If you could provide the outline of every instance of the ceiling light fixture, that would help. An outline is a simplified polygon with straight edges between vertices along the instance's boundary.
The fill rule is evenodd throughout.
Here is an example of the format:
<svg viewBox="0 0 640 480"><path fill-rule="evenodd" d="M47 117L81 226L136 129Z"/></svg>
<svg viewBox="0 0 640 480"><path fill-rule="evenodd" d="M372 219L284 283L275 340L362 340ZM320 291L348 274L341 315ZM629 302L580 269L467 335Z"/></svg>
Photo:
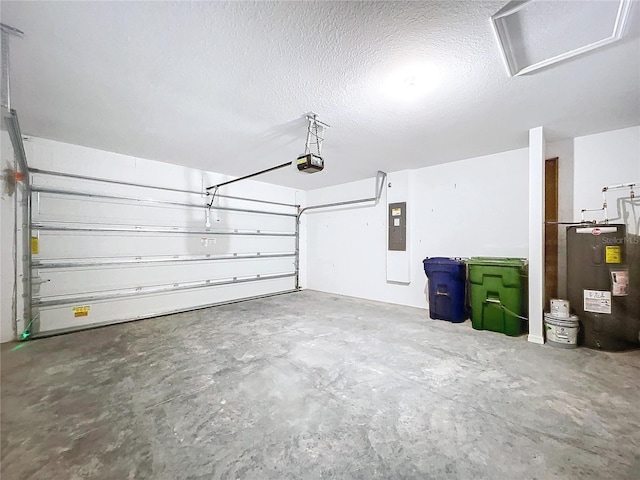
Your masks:
<svg viewBox="0 0 640 480"><path fill-rule="evenodd" d="M397 70L390 75L383 84L383 89L387 95L394 97L400 100L417 100L435 89L440 85L442 77L440 70L433 65L421 63L408 64Z"/></svg>

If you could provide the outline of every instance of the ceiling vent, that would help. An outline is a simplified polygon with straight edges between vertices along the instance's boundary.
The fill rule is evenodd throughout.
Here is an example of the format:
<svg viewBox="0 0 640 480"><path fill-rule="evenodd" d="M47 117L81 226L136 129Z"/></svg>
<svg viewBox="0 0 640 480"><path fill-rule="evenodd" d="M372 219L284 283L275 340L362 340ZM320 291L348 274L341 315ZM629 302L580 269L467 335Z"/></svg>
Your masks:
<svg viewBox="0 0 640 480"><path fill-rule="evenodd" d="M631 5L632 0L598 1L561 1L515 0L491 17L493 26L509 75L514 76L530 73L548 66L620 40L622 36Z"/></svg>

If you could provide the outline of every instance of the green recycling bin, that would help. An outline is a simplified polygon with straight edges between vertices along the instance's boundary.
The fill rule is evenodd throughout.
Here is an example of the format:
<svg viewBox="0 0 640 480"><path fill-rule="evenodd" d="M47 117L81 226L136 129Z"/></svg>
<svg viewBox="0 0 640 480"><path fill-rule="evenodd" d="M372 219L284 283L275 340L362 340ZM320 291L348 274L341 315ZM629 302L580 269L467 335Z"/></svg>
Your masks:
<svg viewBox="0 0 640 480"><path fill-rule="evenodd" d="M510 336L516 336L522 334L525 323L520 317L524 317L525 303L524 299L526 270L526 260L517 258L504 258L474 257L467 260L470 303L472 327L478 330L488 330L503 333Z"/></svg>

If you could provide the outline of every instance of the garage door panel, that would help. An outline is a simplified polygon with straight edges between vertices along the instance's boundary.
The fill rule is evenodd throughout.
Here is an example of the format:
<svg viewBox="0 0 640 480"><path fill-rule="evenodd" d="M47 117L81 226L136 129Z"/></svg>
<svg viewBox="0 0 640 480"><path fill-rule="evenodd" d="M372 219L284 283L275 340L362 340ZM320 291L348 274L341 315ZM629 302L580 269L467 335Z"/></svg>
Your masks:
<svg viewBox="0 0 640 480"><path fill-rule="evenodd" d="M206 209L203 202L202 207L196 208L158 204L150 205L143 203L129 203L113 201L108 202L78 197L62 197L43 193L35 196L33 222L43 221L51 223L90 223L98 225L120 225L165 226L193 229L205 229L205 217ZM211 228L224 229L255 230L257 224L264 231L295 231L295 215L290 211L288 216L259 209L254 210L262 213L221 210L212 208L210 212Z"/></svg>
<svg viewBox="0 0 640 480"><path fill-rule="evenodd" d="M220 235L213 232L199 235L155 234L133 234L126 235L110 232L78 232L74 233L42 231L39 235L39 254L33 258L88 258L175 255L211 255L255 253L269 253L290 252L295 250L295 237Z"/></svg>
<svg viewBox="0 0 640 480"><path fill-rule="evenodd" d="M92 302L74 305L64 305L39 309L39 320L38 331L44 333L54 333L60 330L79 329L98 325L122 322L193 309L215 304L281 292L293 291L295 287L294 279L290 277L278 279L190 290L168 294L152 295L130 298L125 298L99 302Z"/></svg>
<svg viewBox="0 0 640 480"><path fill-rule="evenodd" d="M149 185L150 188L143 188L139 186L120 183L124 172L119 171L109 178L105 177L94 180L84 178L80 179L66 176L68 173L60 172L37 173L44 170L36 170L31 177L32 185L37 188L44 188L62 190L71 193L83 193L114 196L125 198L138 198L171 201L189 202L207 198L204 194L196 190L201 190L201 184L191 192L185 191L189 189L180 190L187 185L172 184L165 187L176 188L179 190L170 190L158 189L143 177L134 182L143 185Z"/></svg>
<svg viewBox="0 0 640 480"><path fill-rule="evenodd" d="M203 262L191 262L184 264L117 266L107 266L85 267L77 269L43 269L38 272L38 277L41 282L37 296L41 298L107 291L122 288L133 288L148 285L158 285L196 281L216 280L229 278L294 272L295 266L294 256L282 258L247 259L236 260Z"/></svg>
<svg viewBox="0 0 640 480"><path fill-rule="evenodd" d="M83 180L39 174L33 174L31 178L34 189L40 188L66 191L65 197L71 198L74 193L82 194L115 196L123 198L153 201L188 203L202 205L208 204L211 200L211 195L206 195L200 191L203 184L194 187L192 192L163 190L154 188L143 188L134 186ZM236 196L220 192L215 197L214 206L238 208L267 210L273 212L291 214L297 200L294 195L264 201L258 198L248 198L244 195ZM175 189L176 185L167 185L167 186ZM140 183L149 184L149 182L141 181Z"/></svg>

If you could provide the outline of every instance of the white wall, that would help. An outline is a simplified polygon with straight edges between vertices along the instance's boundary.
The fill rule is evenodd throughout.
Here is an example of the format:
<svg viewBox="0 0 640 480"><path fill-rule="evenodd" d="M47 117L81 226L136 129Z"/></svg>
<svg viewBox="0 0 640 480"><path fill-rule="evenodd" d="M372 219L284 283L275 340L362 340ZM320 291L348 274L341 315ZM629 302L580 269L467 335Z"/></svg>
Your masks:
<svg viewBox="0 0 640 480"><path fill-rule="evenodd" d="M602 187L617 184L635 182L640 182L640 126L628 128L581 137L575 138L574 143L574 209L573 220L580 221L580 210L584 208L600 208L602 204ZM609 217L611 221L620 222L625 221L629 229L638 233L638 216L640 212L638 201L634 202L636 210L636 215L631 210L631 205L629 201L617 200L629 196L629 190L615 192L611 191L607 196L609 211ZM605 216L600 212L587 212L585 219L590 220L602 220ZM622 213L626 218L622 220L612 220L619 217ZM636 196L640 198L640 189L636 189Z"/></svg>
<svg viewBox="0 0 640 480"><path fill-rule="evenodd" d="M305 286L311 289L420 307L427 307L424 291L426 283L421 262L425 256L470 256L481 255L526 257L528 250L527 225L529 216L527 202L528 189L527 150L523 149L410 171L412 190L408 207L410 217L412 282L406 286L386 282L385 270L386 246L386 190L379 205L306 213L303 222L308 228L308 278ZM579 221L581 208L601 207L601 188L606 185L640 180L640 126L547 144L546 158L559 157L559 220L564 222ZM373 196L374 183L374 179L308 191L309 205ZM560 295L566 292L565 238L564 227L560 225L559 254L559 271ZM640 223L630 211L630 204L626 201L627 224L632 228ZM611 218L615 216L616 194L609 201ZM640 205L636 199L636 212L640 215ZM640 200L640 191L635 192Z"/></svg>
<svg viewBox="0 0 640 480"><path fill-rule="evenodd" d="M15 194L9 195L2 186L2 191L0 197L0 342L6 342L14 339L13 323L12 319L14 274L13 259L14 211ZM7 131L2 129L0 141L1 151L0 170L4 171L7 168L14 168L13 150Z"/></svg>
<svg viewBox="0 0 640 480"><path fill-rule="evenodd" d="M527 169L528 149L512 151L414 170L410 172L411 189L408 202L412 281L408 286L386 282L386 190L379 205L312 212L302 217L308 232L308 270L307 287L311 289L419 307L427 307L425 293L426 279L421 262L425 257L442 256L452 257L487 256L527 257L528 240L528 173ZM309 191L307 199L309 205L373 196L375 183L373 179Z"/></svg>

